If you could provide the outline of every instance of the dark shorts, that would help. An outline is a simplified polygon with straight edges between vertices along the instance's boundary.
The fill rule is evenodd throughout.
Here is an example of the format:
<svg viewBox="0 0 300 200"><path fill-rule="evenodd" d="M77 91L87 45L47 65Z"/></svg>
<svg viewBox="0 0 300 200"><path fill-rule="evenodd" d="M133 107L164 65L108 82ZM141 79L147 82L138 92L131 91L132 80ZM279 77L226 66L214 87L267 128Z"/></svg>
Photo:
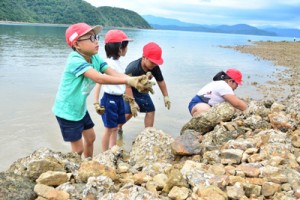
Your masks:
<svg viewBox="0 0 300 200"><path fill-rule="evenodd" d="M188 108L191 115L192 108L197 104L200 103L206 103L197 95L193 97L188 106Z"/></svg>
<svg viewBox="0 0 300 200"><path fill-rule="evenodd" d="M102 119L105 127L108 128L115 128L119 125L117 124L123 124L126 122L123 97L122 95L113 95L106 93L105 92L101 100L100 104L105 107L105 112L102 116Z"/></svg>
<svg viewBox="0 0 300 200"><path fill-rule="evenodd" d="M141 113L153 112L155 111L155 107L149 94L142 93L136 92L138 91L133 90L133 95L137 104L138 104ZM124 102L125 109L125 113L127 114L131 114L131 112L130 107L128 102Z"/></svg>
<svg viewBox="0 0 300 200"><path fill-rule="evenodd" d="M80 140L82 137L82 133L83 131L94 127L94 124L88 112L87 111L85 115L82 120L76 121L72 121L61 118L56 116L56 118L59 124L64 141L67 141L72 142Z"/></svg>

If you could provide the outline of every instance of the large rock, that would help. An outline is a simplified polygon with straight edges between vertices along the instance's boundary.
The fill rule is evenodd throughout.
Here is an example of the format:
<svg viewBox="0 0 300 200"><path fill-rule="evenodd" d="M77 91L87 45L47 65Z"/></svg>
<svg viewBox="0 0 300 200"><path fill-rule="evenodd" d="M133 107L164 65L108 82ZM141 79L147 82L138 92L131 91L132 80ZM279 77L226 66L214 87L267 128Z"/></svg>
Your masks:
<svg viewBox="0 0 300 200"><path fill-rule="evenodd" d="M231 120L234 115L235 111L235 108L233 107L228 103L224 102L213 107L207 111L202 113L198 116L194 116L190 121L183 126L180 133L181 135L188 129L194 130L200 133L200 134L204 134L212 130L215 126L221 122L225 122Z"/></svg>
<svg viewBox="0 0 300 200"><path fill-rule="evenodd" d="M153 164L157 162L164 163L168 163L174 160L174 156L171 151L171 143L175 140L171 136L167 134L160 130L156 130L155 128L146 128L137 136L133 143L132 150L130 154L130 161L134 166L134 168L138 169L142 169L146 167L150 168Z"/></svg>
<svg viewBox="0 0 300 200"><path fill-rule="evenodd" d="M28 177L34 180L38 178L42 173L49 171L60 171L73 172L77 171L81 162L81 158L78 154L74 153L68 153L64 154L59 152L55 152L47 148L40 148L28 156L20 159L13 163L6 172L14 173L20 175Z"/></svg>
<svg viewBox="0 0 300 200"><path fill-rule="evenodd" d="M0 175L0 199L7 200L24 200L22 199L30 200L34 200L37 196L35 192L34 191L35 182L26 177L25 177L11 173L7 173L1 172Z"/></svg>
<svg viewBox="0 0 300 200"><path fill-rule="evenodd" d="M180 136L178 136L172 144L171 146L173 154L176 155L182 155L180 156L188 155L192 155L199 154L202 152L202 148L200 142L200 137L198 133L192 130L186 130L187 133L184 134Z"/></svg>

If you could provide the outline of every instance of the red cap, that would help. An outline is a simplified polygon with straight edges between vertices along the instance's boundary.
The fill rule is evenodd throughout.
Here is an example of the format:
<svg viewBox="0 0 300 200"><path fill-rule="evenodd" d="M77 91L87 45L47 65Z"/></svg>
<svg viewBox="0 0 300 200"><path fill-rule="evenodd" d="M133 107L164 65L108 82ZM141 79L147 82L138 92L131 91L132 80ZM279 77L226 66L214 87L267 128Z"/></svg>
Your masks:
<svg viewBox="0 0 300 200"><path fill-rule="evenodd" d="M78 24L74 24L67 28L65 35L66 37L66 41L69 46L72 47L75 41L77 41L78 38L84 35L92 30L94 30L95 34L97 35L102 30L102 26L97 25L97 26L92 27L85 23L76 23Z"/></svg>
<svg viewBox="0 0 300 200"><path fill-rule="evenodd" d="M162 53L162 48L161 50L160 46L153 42L151 42L147 44L143 47L143 56L147 58L154 63L158 65L159 65L163 64Z"/></svg>
<svg viewBox="0 0 300 200"><path fill-rule="evenodd" d="M105 44L109 43L113 43L127 41L133 41L133 40L128 38L127 36L123 31L115 29L116 30L111 30L106 33L105 38Z"/></svg>
<svg viewBox="0 0 300 200"><path fill-rule="evenodd" d="M237 84L242 85L242 74L239 70L235 69L228 69L226 72L227 75L234 80Z"/></svg>

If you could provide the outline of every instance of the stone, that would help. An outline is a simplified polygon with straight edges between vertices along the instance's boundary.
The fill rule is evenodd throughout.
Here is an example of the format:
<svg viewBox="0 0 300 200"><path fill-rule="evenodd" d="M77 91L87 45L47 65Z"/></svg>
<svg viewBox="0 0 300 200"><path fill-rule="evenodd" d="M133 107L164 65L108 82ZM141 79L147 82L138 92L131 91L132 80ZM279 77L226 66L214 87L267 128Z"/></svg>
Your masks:
<svg viewBox="0 0 300 200"><path fill-rule="evenodd" d="M57 186L62 184L68 181L68 177L66 172L65 172L47 171L39 176L39 178L35 181L38 183L50 186Z"/></svg>

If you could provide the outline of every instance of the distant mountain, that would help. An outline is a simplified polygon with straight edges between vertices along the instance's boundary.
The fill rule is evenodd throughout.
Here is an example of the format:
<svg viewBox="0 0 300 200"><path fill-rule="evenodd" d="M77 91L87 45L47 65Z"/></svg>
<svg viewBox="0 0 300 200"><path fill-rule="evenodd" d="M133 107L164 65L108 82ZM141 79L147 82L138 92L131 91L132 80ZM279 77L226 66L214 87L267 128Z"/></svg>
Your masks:
<svg viewBox="0 0 300 200"><path fill-rule="evenodd" d="M228 25L203 25L183 22L179 20L168 18L159 17L148 15L144 15L142 16L154 29L171 30L191 31L202 32L227 33L231 34L235 34L258 35L275 36L292 37L300 37L300 29L268 28L259 28L255 27L245 24L239 24L230 26Z"/></svg>
<svg viewBox="0 0 300 200"><path fill-rule="evenodd" d="M168 26L172 25L175 26L186 27L199 26L198 24L194 24L190 23L182 22L176 19L172 19L168 18L158 17L150 15L142 15L142 16L149 24L153 24L163 26Z"/></svg>
<svg viewBox="0 0 300 200"><path fill-rule="evenodd" d="M263 30L276 33L278 36L287 37L295 37L300 38L300 30L298 29L286 29L274 28L271 27L267 28L263 28Z"/></svg>
<svg viewBox="0 0 300 200"><path fill-rule="evenodd" d="M151 27L140 15L133 11L125 9L112 7L95 7L83 0L1 0L0 7L0 21L8 21L19 22L36 23L59 24L71 24L81 22L85 22L91 25L99 24L104 26L119 27L128 27L150 29Z"/></svg>
<svg viewBox="0 0 300 200"><path fill-rule="evenodd" d="M271 31L261 30L255 27L247 25L248 24L239 24L230 26L226 25L222 25L215 27L215 29L223 33L241 34L254 35L261 35L272 36L276 36L277 34Z"/></svg>

